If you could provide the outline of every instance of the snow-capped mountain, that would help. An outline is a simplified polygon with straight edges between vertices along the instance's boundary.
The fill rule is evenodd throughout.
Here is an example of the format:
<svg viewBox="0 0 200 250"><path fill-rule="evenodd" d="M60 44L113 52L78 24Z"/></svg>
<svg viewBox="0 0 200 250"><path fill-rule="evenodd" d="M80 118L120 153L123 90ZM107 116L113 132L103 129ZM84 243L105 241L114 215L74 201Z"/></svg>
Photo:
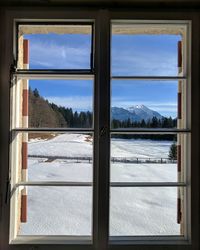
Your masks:
<svg viewBox="0 0 200 250"><path fill-rule="evenodd" d="M134 105L136 106L132 106L126 109L117 107L112 107L111 111L111 115L112 119L120 120L121 121L129 119L132 121L140 121L143 119L146 121L150 119L150 120L154 117L160 119L163 117L159 113L146 107L145 105Z"/></svg>

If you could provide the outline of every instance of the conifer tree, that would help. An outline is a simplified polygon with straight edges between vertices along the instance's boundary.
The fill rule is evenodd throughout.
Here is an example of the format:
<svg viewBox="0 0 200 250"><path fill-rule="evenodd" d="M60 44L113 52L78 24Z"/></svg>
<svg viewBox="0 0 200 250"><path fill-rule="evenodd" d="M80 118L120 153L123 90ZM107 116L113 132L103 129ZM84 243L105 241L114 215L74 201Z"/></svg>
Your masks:
<svg viewBox="0 0 200 250"><path fill-rule="evenodd" d="M168 156L170 160L177 160L177 146L175 140L171 145L169 151L169 155Z"/></svg>

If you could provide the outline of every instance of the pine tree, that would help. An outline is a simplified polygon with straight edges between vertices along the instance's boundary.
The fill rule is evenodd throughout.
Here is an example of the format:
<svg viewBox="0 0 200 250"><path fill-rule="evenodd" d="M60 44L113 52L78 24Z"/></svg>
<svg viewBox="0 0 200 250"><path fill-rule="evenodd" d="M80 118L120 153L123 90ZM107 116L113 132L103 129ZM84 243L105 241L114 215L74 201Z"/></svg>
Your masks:
<svg viewBox="0 0 200 250"><path fill-rule="evenodd" d="M157 128L158 126L158 121L157 117L153 117L151 123L151 127L153 128Z"/></svg>
<svg viewBox="0 0 200 250"><path fill-rule="evenodd" d="M35 97L40 97L39 92L37 88L36 87L33 91L33 93Z"/></svg>
<svg viewBox="0 0 200 250"><path fill-rule="evenodd" d="M171 145L169 151L169 155L168 156L170 160L177 160L177 146L175 140Z"/></svg>
<svg viewBox="0 0 200 250"><path fill-rule="evenodd" d="M146 126L146 123L144 119L142 119L140 127L141 126L143 128L147 127Z"/></svg>

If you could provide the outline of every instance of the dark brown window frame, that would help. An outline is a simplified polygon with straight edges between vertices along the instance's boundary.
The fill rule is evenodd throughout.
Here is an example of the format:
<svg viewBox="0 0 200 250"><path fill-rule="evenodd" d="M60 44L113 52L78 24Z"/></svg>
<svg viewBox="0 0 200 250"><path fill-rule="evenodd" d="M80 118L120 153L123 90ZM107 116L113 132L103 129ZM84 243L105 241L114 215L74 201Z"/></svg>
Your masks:
<svg viewBox="0 0 200 250"><path fill-rule="evenodd" d="M93 245L82 244L54 245L35 245L40 249L53 249L56 247L60 249L137 249L162 249L164 244L166 249L198 249L199 239L198 240L199 228L199 162L199 96L199 42L200 38L199 29L199 14L195 12L190 13L178 11L173 13L162 9L159 11L147 11L145 12L132 10L126 11L115 11L101 10L87 11L78 9L69 11L69 9L63 10L55 10L45 9L45 16L48 20L55 18L71 19L78 18L83 19L87 18L95 19L97 30L102 32L95 32L96 41L102 36L101 43L96 42L95 46L99 47L95 56L95 64L98 69L95 75L95 79L97 83L95 90L96 95L95 104L97 108L96 120L94 126L96 139L95 150L96 154L95 159L95 166L94 177L96 181L94 184L95 195L93 195L95 220ZM191 227L192 229L191 242L173 241L167 246L168 242L160 242L156 241L127 243L119 242L108 244L108 215L105 210L109 211L109 168L103 168L99 166L109 166L109 135L108 128L100 139L99 132L106 124L109 124L110 114L110 105L109 101L110 95L110 89L109 85L110 79L109 75L110 69L110 44L108 43L110 34L109 24L111 19L118 19L173 20L192 20L192 77L192 99L191 130L192 150L191 163L192 167L191 172L192 177L191 188ZM9 93L10 69L13 62L12 49L12 32L14 19L40 19L44 18L44 10L34 10L29 8L25 10L14 9L1 13L2 16L1 29L3 36L0 42L0 47L4 53L1 59L1 117L1 144L2 148L1 153L1 198L2 202L0 235L1 239L2 249L27 249L27 245L23 245L17 246L8 244L9 232L9 199L5 200L8 187L7 183L9 174L9 121ZM105 103L99 107L99 99ZM100 52L103 48L107 48L102 55ZM97 185L101 182L101 188Z"/></svg>

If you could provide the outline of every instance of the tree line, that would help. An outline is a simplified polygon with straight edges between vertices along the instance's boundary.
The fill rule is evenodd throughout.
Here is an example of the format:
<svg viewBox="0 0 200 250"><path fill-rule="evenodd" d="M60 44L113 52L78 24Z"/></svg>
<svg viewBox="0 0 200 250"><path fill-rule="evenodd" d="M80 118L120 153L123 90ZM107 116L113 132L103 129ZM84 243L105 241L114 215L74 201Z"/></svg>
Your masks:
<svg viewBox="0 0 200 250"><path fill-rule="evenodd" d="M129 119L122 121L114 119L111 122L111 127L115 129L116 128L175 128L177 125L177 119L172 119L171 117L167 118L168 117L162 117L162 119L158 119L157 117L153 117L152 119L148 119L146 122L143 118L141 121L131 121L131 119Z"/></svg>
<svg viewBox="0 0 200 250"><path fill-rule="evenodd" d="M79 112L71 110L73 108L68 108L61 106L56 105L55 103L51 103L47 100L42 97L37 89L32 90L30 87L29 92L29 127L60 127L83 128L91 128L93 121L93 116L92 112L88 111L84 112L84 111ZM153 118L146 121L144 119L140 121L132 121L129 119L122 121L116 119L112 119L111 124L111 128L115 129L120 128L175 128L177 125L177 120L170 117L162 117L162 119L158 119L157 117L153 117ZM112 135L112 137L118 138L131 139L129 138L140 139L167 140L172 140L176 139L174 135L153 135L155 134L147 135L141 134L134 135L120 134L118 135Z"/></svg>
<svg viewBox="0 0 200 250"><path fill-rule="evenodd" d="M177 120L176 118L174 119L170 117L162 117L162 119L158 119L157 117L153 117L152 119L148 119L146 122L144 119L140 121L132 121L129 119L122 121L121 121L114 119L111 122L111 127L115 129L120 128L176 128L177 126ZM116 135L116 134L111 137L115 138L132 139L142 139L161 140L176 140L176 136L175 135L171 135L151 134L139 134L135 135L127 134L122 134Z"/></svg>
<svg viewBox="0 0 200 250"><path fill-rule="evenodd" d="M60 128L64 127L79 128L88 128L92 126L92 112L88 111L86 112L80 111L82 112L76 112L78 111L73 112L72 108L67 108L51 103L47 100L46 100L42 97L37 89L31 90L33 89L29 88L29 126L32 127L49 127L54 128L58 127Z"/></svg>

